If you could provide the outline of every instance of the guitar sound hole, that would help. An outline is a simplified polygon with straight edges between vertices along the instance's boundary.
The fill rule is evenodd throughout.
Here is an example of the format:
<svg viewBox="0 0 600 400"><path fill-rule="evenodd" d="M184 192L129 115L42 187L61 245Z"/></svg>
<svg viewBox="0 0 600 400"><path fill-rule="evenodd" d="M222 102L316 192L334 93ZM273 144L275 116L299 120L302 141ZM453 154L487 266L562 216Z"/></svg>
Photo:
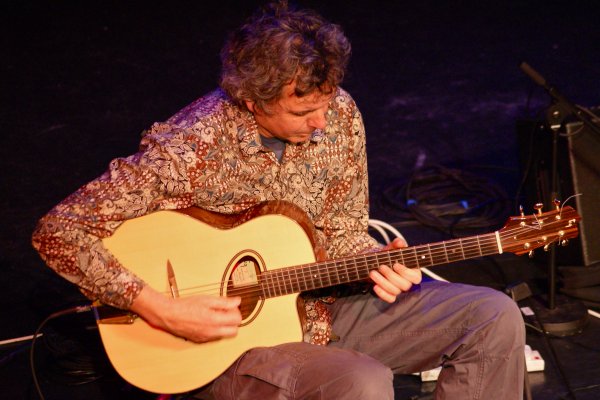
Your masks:
<svg viewBox="0 0 600 400"><path fill-rule="evenodd" d="M233 297L237 296L241 297L241 303L239 307L242 315L242 325L249 323L256 314L260 299L260 288L258 284L258 280L260 275L260 269L258 264L254 258L248 255L241 258L234 266L229 279L227 287L227 297Z"/></svg>

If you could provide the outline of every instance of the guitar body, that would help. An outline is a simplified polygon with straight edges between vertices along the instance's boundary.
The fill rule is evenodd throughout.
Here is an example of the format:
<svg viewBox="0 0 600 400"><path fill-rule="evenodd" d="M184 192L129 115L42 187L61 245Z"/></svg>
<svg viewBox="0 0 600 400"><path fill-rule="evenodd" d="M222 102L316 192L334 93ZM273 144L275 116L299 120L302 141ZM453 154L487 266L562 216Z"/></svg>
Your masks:
<svg viewBox="0 0 600 400"><path fill-rule="evenodd" d="M110 361L119 374L130 383L147 391L159 393L179 393L198 388L208 383L223 372L246 351L254 347L268 346L301 341L303 334L297 308L298 294L292 294L266 299L259 297L256 282L261 271L313 262L315 258L312 243L302 226L294 219L281 215L261 215L239 225L226 229L217 228L192 216L173 211L161 211L125 222L111 237L104 239L105 246L116 256L118 260L156 290L170 294L167 272L167 262L171 262L181 297L194 292L225 296L242 295L242 325L236 337L202 344L192 343L150 326L140 318L129 324L98 323L100 334Z"/></svg>

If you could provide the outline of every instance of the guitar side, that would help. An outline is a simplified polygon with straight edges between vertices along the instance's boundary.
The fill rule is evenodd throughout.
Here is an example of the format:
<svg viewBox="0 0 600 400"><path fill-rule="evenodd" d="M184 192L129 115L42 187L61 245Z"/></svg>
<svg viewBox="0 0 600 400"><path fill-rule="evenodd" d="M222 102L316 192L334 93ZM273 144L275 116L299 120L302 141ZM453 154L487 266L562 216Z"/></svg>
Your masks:
<svg viewBox="0 0 600 400"><path fill-rule="evenodd" d="M311 242L301 226L293 219L280 215L262 215L231 229L219 229L190 216L173 211L161 211L125 222L111 237L104 239L104 244L120 262L155 289L168 295L167 260L172 264L181 296L191 292L188 288L209 289L214 295L225 295L234 289L220 283L229 280L237 262L243 259L257 260L261 268L271 270L287 266L313 262L315 258ZM200 387L214 379L223 372L244 352L254 347L269 346L302 340L302 329L296 306L297 294L259 300L253 312L246 316L236 337L200 344L193 343L152 327L138 317L133 324L98 324L101 337L110 361L121 376L130 383L147 391L159 393L180 393ZM239 293L243 295L247 292L242 284Z"/></svg>

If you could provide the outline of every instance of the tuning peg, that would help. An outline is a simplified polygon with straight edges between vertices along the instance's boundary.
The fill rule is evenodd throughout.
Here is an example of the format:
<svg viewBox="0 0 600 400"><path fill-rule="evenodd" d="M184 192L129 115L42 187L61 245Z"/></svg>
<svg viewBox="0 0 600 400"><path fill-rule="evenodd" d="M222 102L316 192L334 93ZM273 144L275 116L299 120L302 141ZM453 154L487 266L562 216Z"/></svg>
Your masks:
<svg viewBox="0 0 600 400"><path fill-rule="evenodd" d="M560 243L563 247L568 245L569 241L568 239L563 239Z"/></svg>
<svg viewBox="0 0 600 400"><path fill-rule="evenodd" d="M520 215L522 219L525 218L524 209L522 205L519 206L520 214Z"/></svg>
<svg viewBox="0 0 600 400"><path fill-rule="evenodd" d="M554 198L553 203L555 207L556 211L560 211L560 209L561 201L557 199L555 199Z"/></svg>
<svg viewBox="0 0 600 400"><path fill-rule="evenodd" d="M538 213L538 215L542 216L543 203L536 203L534 207L534 208Z"/></svg>
<svg viewBox="0 0 600 400"><path fill-rule="evenodd" d="M528 253L529 258L533 258L534 254L534 251L532 250L531 249Z"/></svg>
<svg viewBox="0 0 600 400"><path fill-rule="evenodd" d="M550 244L546 244L543 248L543 249L546 253L549 249Z"/></svg>

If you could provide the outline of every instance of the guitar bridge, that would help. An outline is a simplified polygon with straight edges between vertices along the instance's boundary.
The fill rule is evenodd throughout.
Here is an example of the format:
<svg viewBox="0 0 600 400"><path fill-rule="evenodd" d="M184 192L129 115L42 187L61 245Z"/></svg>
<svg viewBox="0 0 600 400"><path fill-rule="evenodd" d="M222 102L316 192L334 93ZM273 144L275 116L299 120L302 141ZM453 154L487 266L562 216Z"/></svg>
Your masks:
<svg viewBox="0 0 600 400"><path fill-rule="evenodd" d="M132 324L137 319L138 315L125 310L120 309L95 302L93 306L94 313L97 323L108 324Z"/></svg>

